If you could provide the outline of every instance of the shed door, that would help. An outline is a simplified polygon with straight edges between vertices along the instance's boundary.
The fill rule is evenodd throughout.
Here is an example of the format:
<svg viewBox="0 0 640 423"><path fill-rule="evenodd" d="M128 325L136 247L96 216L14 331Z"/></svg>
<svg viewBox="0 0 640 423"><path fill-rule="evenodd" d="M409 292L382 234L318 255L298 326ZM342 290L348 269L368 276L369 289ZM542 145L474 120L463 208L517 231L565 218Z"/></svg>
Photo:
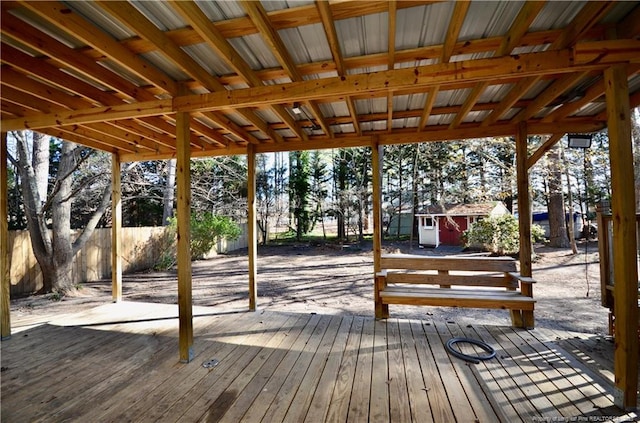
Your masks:
<svg viewBox="0 0 640 423"><path fill-rule="evenodd" d="M440 218L440 229L439 233L440 237L440 243L446 245L461 245L461 241L460 239L462 232L467 229L467 218L462 216L454 216L452 219Z"/></svg>

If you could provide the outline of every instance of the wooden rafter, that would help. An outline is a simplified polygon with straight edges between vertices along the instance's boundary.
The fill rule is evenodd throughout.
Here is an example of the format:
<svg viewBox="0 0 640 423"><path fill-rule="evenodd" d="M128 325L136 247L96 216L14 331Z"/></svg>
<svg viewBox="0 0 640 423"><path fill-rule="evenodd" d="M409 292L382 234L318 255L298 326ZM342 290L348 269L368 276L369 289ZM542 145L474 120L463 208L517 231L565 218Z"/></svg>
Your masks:
<svg viewBox="0 0 640 423"><path fill-rule="evenodd" d="M601 76L584 94L581 98L575 101L564 104L553 111L543 118L542 119L543 122L549 122L558 121L570 115L589 103L592 102L601 97L605 94L605 87L603 78ZM629 65L627 68L628 72L628 76L630 76L640 72L640 65Z"/></svg>
<svg viewBox="0 0 640 423"><path fill-rule="evenodd" d="M225 89L223 85L183 50L172 42L168 37L132 6L128 3L124 2L118 2L106 1L100 3L102 7L118 17L121 21L125 23L132 29L136 30L156 46L179 67L186 73L199 82L206 88L211 91L224 91ZM255 116L247 114L251 117L252 122L258 118Z"/></svg>
<svg viewBox="0 0 640 423"><path fill-rule="evenodd" d="M550 50L561 50L572 44L579 39L579 37L588 31L597 21L611 6L611 4L603 4L606 2L597 2L600 4L591 4L587 7L583 8L574 19L555 39L551 44ZM500 106L485 119L487 125L495 122L512 106L508 103L514 102L526 94L531 87L538 81L538 77L531 77L524 80L517 84L507 95ZM521 121L524 119L520 118L517 120ZM527 115L532 111L530 109Z"/></svg>
<svg viewBox="0 0 640 423"><path fill-rule="evenodd" d="M393 70L395 62L395 38L396 28L397 2L394 0L389 1L388 18L388 63L387 65L389 70ZM394 92L390 91L387 95L387 131L391 132L393 128L393 100Z"/></svg>
<svg viewBox="0 0 640 423"><path fill-rule="evenodd" d="M449 23L440 59L440 63L448 63L453 53L457 40L468 10L470 6L470 2L464 1L460 1L455 3L451 19Z"/></svg>
<svg viewBox="0 0 640 423"><path fill-rule="evenodd" d="M500 57L509 54L516 46L520 44L522 38L537 15L544 5L545 1L527 1L522 7L518 15L502 40L499 47L496 52L495 56ZM456 115L450 126L451 129L457 127L471 110L489 84L487 80L476 85L468 96L463 104L461 109Z"/></svg>
<svg viewBox="0 0 640 423"><path fill-rule="evenodd" d="M577 83L587 75L587 72L582 72L580 73L576 73L568 74L558 79L554 82L541 93L523 110L518 113L512 120L514 122L518 122L527 120L532 117L541 109Z"/></svg>
<svg viewBox="0 0 640 423"><path fill-rule="evenodd" d="M240 1L243 7L255 25L265 41L271 47L271 51L287 73L289 78L293 81L301 81L302 77L298 72L295 64L293 61L279 35L269 22L266 12L259 2L247 1ZM299 128L289 116L292 126L289 127L300 137L305 140L308 139L307 133ZM320 116L314 116L318 121L323 120L322 125L326 126L320 113ZM288 113L283 109L279 109L278 113Z"/></svg>
<svg viewBox="0 0 640 423"><path fill-rule="evenodd" d="M318 9L321 20L329 45L335 65L336 70L339 76L345 75L345 68L341 50L334 22L328 2L322 1L316 1L316 6ZM355 103L350 96L346 96L345 99L354 128L356 134L360 136L362 133Z"/></svg>
<svg viewBox="0 0 640 423"><path fill-rule="evenodd" d="M532 167L564 136L564 133L560 133L551 135L537 150L526 159L526 166L528 170Z"/></svg>
<svg viewBox="0 0 640 423"><path fill-rule="evenodd" d="M601 70L607 63L607 56L603 55L600 61L577 65L571 50L561 50L509 57L484 59L426 66L413 69L399 69L362 75L351 75L333 78L325 78L319 88L317 81L294 82L275 86L264 86L198 95L181 96L172 100L159 100L105 107L60 114L48 115L33 118L2 121L12 129L25 127L36 128L55 125L66 125L92 122L102 120L116 120L126 117L133 118L163 114L179 111L193 111L197 112L221 110L232 108L262 107L266 105L323 98L331 98L359 93L371 95L386 93L390 90L406 89L425 89L456 81L462 77L471 82L479 82L491 79L506 78L516 75L524 77L532 76L536 78L545 73L567 73L581 71ZM520 95L512 101L517 101Z"/></svg>
<svg viewBox="0 0 640 423"><path fill-rule="evenodd" d="M162 72L150 66L138 56L100 30L96 31L94 26L75 13L64 4L53 1L44 1L40 2L19 2L25 7L47 21L51 23L105 55L133 73L171 95L177 95L178 84Z"/></svg>
<svg viewBox="0 0 640 423"><path fill-rule="evenodd" d="M499 47L496 52L496 56L501 56L510 54L521 42L525 36L531 24L545 5L546 1L530 0L524 3L515 20L504 37L503 37Z"/></svg>

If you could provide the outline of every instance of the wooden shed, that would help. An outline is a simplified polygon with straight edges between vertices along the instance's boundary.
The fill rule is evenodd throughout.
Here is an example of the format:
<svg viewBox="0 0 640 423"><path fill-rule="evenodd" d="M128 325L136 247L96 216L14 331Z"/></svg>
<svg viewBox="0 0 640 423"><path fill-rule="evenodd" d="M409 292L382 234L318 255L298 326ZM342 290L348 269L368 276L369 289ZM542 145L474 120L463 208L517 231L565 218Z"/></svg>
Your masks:
<svg viewBox="0 0 640 423"><path fill-rule="evenodd" d="M616 280L616 402L625 408L636 405L638 361L636 239L634 189L628 182L632 172L630 110L640 104L640 7L637 1L547 1L414 1L179 1L157 2L125 1L1 1L1 103L2 132L0 197L2 298L1 317L3 339L11 335L6 254L7 226L6 131L33 130L112 153L114 175L119 175L122 162L177 158L179 357L185 363L195 359L189 244L190 157L247 154L249 166L249 268L247 293L249 310L257 308L255 204L255 156L264 152L370 146L373 155L374 271L380 271L380 152L383 145L501 136L512 137L517 153L518 210L530 210L528 171L566 132L590 133L607 128L610 141L614 268L620 279ZM122 258L118 246L121 232L120 179L113 179L113 300L122 299ZM530 213L521 213L520 272L531 277ZM541 135L545 141L537 150L530 152L528 135ZM382 392L352 387L356 395ZM386 390L392 385L375 384Z"/></svg>
<svg viewBox="0 0 640 423"><path fill-rule="evenodd" d="M420 245L436 247L440 245L458 246L461 242L461 236L473 223L481 219L495 216L495 217L510 213L503 202L488 202L486 203L437 205L430 206L416 214L418 222L418 227L419 241Z"/></svg>

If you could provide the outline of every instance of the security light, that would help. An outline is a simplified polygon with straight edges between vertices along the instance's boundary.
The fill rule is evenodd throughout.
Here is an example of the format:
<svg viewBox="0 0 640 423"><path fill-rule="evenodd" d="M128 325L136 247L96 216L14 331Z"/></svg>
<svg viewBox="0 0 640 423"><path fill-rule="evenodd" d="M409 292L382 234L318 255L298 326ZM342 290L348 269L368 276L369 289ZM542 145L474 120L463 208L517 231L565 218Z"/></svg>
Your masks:
<svg viewBox="0 0 640 423"><path fill-rule="evenodd" d="M573 148L590 148L592 139L592 134L568 134L568 147Z"/></svg>

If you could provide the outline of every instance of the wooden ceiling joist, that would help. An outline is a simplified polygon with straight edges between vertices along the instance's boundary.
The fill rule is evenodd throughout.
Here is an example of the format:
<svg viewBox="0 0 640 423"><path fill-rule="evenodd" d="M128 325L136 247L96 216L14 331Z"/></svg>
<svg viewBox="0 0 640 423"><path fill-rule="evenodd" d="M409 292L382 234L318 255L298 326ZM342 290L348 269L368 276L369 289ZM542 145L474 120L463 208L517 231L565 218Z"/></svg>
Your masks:
<svg viewBox="0 0 640 423"><path fill-rule="evenodd" d="M531 128L542 129L544 124L573 122L583 129L602 126L604 115L593 116L593 126L571 117L603 95L602 79L596 76L611 64L628 63L629 78L635 78L640 61L639 30L632 17L638 15L640 6L621 4L629 17L623 18L612 2L588 2L575 8L574 18L560 26L545 28L541 19L533 32L530 27L544 9L556 7L553 2L524 1L503 35L459 40L465 26L478 24L470 14L471 3L407 2L323 2L269 11L259 2L241 1L234 6L247 15L213 21L197 1L172 1L169 6L181 17L184 27L164 31L155 23L163 11L138 7L127 1L100 1L85 9L57 2L22 1L1 3L3 97L1 104L3 129L61 128L77 137L101 134L108 139L119 138L136 149L123 151L124 156L170 154L175 150L175 112L193 112L190 141L197 155L245 148L248 143L271 150L284 141L290 146L302 141L316 146L332 138L353 139L355 144L373 135L387 134L391 143L409 134L427 140L443 129L430 116L453 115L447 129L490 134L522 120ZM372 14L386 14L388 22L384 51L363 52L343 58L345 32L336 28L346 19L357 20ZM416 8L421 16L437 9L451 18L441 38L442 44L400 47L406 8ZM322 30L308 39L324 37L331 54L329 60L297 64L279 30L321 24ZM281 67L254 70L230 39L258 33ZM233 71L227 75L213 75L183 47L205 44ZM85 12L99 9L109 20L136 35L127 39L115 39ZM141 57L151 52L161 55L189 77L178 82L169 76L171 72ZM386 112L361 114L355 102L384 101ZM417 95L424 99L423 108L395 110L393 106ZM456 56L493 52L493 58L458 61ZM489 88L501 96L489 103L478 103ZM64 34L86 45L72 47L55 34ZM308 116L300 118L292 112L293 103L300 103ZM516 48L537 46L540 52L512 54ZM532 97L531 90L543 80L549 87ZM472 122L468 114L481 111L485 116L482 122ZM384 65L389 71L366 73L361 69ZM446 99L464 92L462 100L456 104ZM430 59L435 65L406 67ZM348 111L329 114L336 106ZM330 72L336 72L337 77L325 77ZM274 82L289 79L290 83Z"/></svg>

